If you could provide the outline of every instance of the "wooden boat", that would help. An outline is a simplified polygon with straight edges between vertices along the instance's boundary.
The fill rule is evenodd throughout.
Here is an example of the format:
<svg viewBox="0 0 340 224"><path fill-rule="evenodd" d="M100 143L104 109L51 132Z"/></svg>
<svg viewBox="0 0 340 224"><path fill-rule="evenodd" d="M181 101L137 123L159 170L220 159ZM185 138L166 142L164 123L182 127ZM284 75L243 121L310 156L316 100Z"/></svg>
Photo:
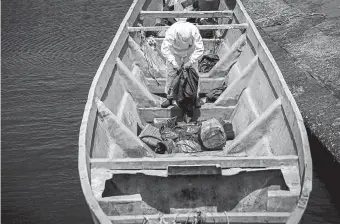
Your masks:
<svg viewBox="0 0 340 224"><path fill-rule="evenodd" d="M220 1L219 11L163 11L162 0L134 0L119 28L94 78L88 97L80 130L79 143L79 173L83 192L95 223L298 223L304 213L312 187L312 164L306 132L301 115L277 65L244 7L240 1ZM156 118L169 118L179 114L177 106L165 109L160 107L164 85L164 60L159 53L159 46L162 40L162 34L155 38L157 45L156 49L151 49L149 44L143 43L143 34L147 31L165 31L169 26L154 26L158 18L184 18L219 17L219 23L214 25L196 25L201 30L218 30L215 38L203 40L206 52L213 49L220 56L220 60L209 73L200 74L201 95L205 94L225 81L229 85L214 103L207 103L199 109L201 120L215 117L229 120L234 125L235 139L227 142L222 151L201 152L193 154L184 153L160 155L155 153L138 138L139 131ZM151 72L158 78L159 85L150 77Z"/></svg>

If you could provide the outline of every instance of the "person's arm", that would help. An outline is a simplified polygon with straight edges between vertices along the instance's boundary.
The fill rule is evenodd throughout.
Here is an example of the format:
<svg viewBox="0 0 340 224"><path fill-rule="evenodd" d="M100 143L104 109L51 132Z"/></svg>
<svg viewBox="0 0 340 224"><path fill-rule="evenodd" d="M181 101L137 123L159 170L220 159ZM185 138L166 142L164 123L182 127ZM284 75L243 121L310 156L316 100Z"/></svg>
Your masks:
<svg viewBox="0 0 340 224"><path fill-rule="evenodd" d="M162 43L161 48L161 52L167 61L168 61L173 65L177 65L178 67L176 60L175 61L175 57L171 52L170 48L174 43L174 35L171 28L169 28L165 35L165 37Z"/></svg>
<svg viewBox="0 0 340 224"><path fill-rule="evenodd" d="M191 56L190 55L190 60L189 60L191 64L193 64L197 62L200 56L202 56L204 52L204 47L202 38L197 27L194 27L193 34L193 38L194 38L193 42L195 49Z"/></svg>

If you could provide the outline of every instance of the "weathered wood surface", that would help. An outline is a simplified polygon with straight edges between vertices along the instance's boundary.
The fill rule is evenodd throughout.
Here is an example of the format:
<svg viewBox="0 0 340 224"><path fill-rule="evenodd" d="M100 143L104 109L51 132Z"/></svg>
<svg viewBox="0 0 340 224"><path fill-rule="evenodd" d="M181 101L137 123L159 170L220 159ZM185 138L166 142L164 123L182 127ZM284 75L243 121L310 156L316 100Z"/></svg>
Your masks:
<svg viewBox="0 0 340 224"><path fill-rule="evenodd" d="M245 29L249 26L248 25L247 23L244 23L240 24L228 24L210 25L196 25L196 27L200 30L207 30L226 29ZM163 31L167 30L170 26L152 26L148 27L128 27L128 31L131 32L150 31Z"/></svg>
<svg viewBox="0 0 340 224"><path fill-rule="evenodd" d="M99 119L101 119L105 122L108 134L120 148L122 151L123 156L130 157L154 156L154 152L144 143L137 137L135 133L131 130L123 123L122 118L117 116L110 111L101 101L97 100L98 113ZM137 119L132 117L128 119Z"/></svg>
<svg viewBox="0 0 340 224"><path fill-rule="evenodd" d="M235 154L244 153L248 150L251 150L263 136L267 134L271 131L273 120L278 118L277 114L281 112L281 100L277 99L272 105L253 122L241 133L237 136L230 146L225 149L228 154Z"/></svg>
<svg viewBox="0 0 340 224"><path fill-rule="evenodd" d="M182 117L182 111L179 107L175 106L172 106L168 108L151 107L149 108L140 108L138 109L142 118L147 122L152 122L154 118L169 118L177 116L178 117ZM236 106L220 107L221 106L204 105L204 107L195 109L195 114L199 114L199 116L198 120L206 120L212 118L228 120L233 111L235 107Z"/></svg>
<svg viewBox="0 0 340 224"><path fill-rule="evenodd" d="M211 90L222 86L223 82L226 79L222 77L223 78L200 78L199 81L200 88L199 86L200 92L200 93L204 94L210 92ZM160 85L159 86L155 80L151 78L147 78L148 88L152 93L160 94L165 92L164 90L166 79L164 78L158 78L157 81L158 81Z"/></svg>
<svg viewBox="0 0 340 224"><path fill-rule="evenodd" d="M209 223L269 223L286 223L290 213L286 212L248 212L250 213L242 212L226 212L222 213L206 213L206 222ZM146 219L150 221L159 221L159 215L139 215L135 216L110 216L110 220L111 220L115 223L129 224L136 223L142 223ZM162 217L164 220L170 223L175 220L184 224L188 219L188 214L164 214ZM194 221L195 212L189 216L190 221Z"/></svg>
<svg viewBox="0 0 340 224"><path fill-rule="evenodd" d="M209 76L212 77L217 77L215 76L224 77L227 75L231 68L233 66L236 64L239 57L243 50L243 48L246 44L246 36L245 34L240 36L236 42L232 45L229 52L221 57L220 59L215 65L209 72Z"/></svg>
<svg viewBox="0 0 340 224"><path fill-rule="evenodd" d="M145 85L133 76L132 72L128 69L124 63L118 58L117 59L117 65L119 73L120 74L127 91L131 94L135 101L139 106L159 106L160 102L159 98L151 93L150 92Z"/></svg>
<svg viewBox="0 0 340 224"><path fill-rule="evenodd" d="M181 165L193 165L195 166L200 165L215 164L219 165L223 168L258 168L269 167L286 166L297 165L298 156L281 156L279 157L180 157L158 158L136 158L116 159L113 161L102 159L91 159L91 167L94 168L117 169L123 170L126 169L130 170L139 169L167 169L168 166Z"/></svg>
<svg viewBox="0 0 340 224"><path fill-rule="evenodd" d="M214 18L228 18L232 16L234 11L230 10L225 10L227 11L141 11L140 14L141 17L165 18Z"/></svg>
<svg viewBox="0 0 340 224"><path fill-rule="evenodd" d="M214 103L214 104L218 106L222 106L226 104L230 99L239 99L239 98L243 91L248 85L256 66L258 66L258 56L254 57L252 61L250 61L248 65L240 75L230 82L227 89L226 88L223 92Z"/></svg>

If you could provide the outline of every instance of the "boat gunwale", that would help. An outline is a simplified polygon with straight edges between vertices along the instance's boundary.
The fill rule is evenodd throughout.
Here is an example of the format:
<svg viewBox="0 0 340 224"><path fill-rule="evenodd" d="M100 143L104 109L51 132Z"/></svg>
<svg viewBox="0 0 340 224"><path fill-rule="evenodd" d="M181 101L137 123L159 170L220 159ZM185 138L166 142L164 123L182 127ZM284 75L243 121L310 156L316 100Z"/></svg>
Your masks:
<svg viewBox="0 0 340 224"><path fill-rule="evenodd" d="M89 134L89 127L92 126L92 131L90 134L92 137L95 117L93 117L92 125L88 123L91 118L91 115L96 114L95 98L99 96L98 91L103 93L104 89L98 86L98 84L103 78L104 69L108 66L115 66L115 62L122 49L125 42L129 35L128 29L128 25L132 25L138 18L139 13L145 5L153 0L134 0L131 5L112 41L93 79L89 92L81 124L79 135L79 146L78 165L80 180L85 199L90 209L92 217L96 222L108 224L111 223L110 219L104 212L93 194L90 182L90 173L88 169L90 169L90 158L88 149L87 138L86 138ZM239 6L249 25L248 29L251 29L267 57L274 68L279 82L281 83L283 90L294 113L294 119L297 123L297 127L299 131L303 156L304 168L301 180L302 186L302 190L296 208L292 211L287 223L299 223L306 208L309 196L312 189L312 166L311 157L307 135L302 116L294 99L286 83L280 70L273 57L248 14L240 0L236 0L237 6ZM112 58L112 54L114 63L110 65L109 59ZM119 45L120 41L124 43ZM298 151L301 147L297 147Z"/></svg>
<svg viewBox="0 0 340 224"><path fill-rule="evenodd" d="M83 115L83 116L79 133L78 150L78 167L81 186L86 202L90 209L90 211L95 223L110 224L112 223L109 218L104 212L100 206L93 193L90 183L90 174L89 170L90 162L89 153L87 149L91 144L87 144L86 136L88 136L89 126L89 120L91 113L96 113L95 98L99 96L97 89L98 84L103 75L105 67L109 64L108 62L112 54L115 53L113 60L113 68L116 64L116 59L120 53L121 50L129 35L127 29L128 24L135 22L139 13L145 5L146 1L150 3L151 0L134 0L127 12L114 37L93 79L89 92ZM91 137L93 133L94 123L93 120ZM100 88L101 93L105 91ZM116 44L122 42L123 40L123 44Z"/></svg>

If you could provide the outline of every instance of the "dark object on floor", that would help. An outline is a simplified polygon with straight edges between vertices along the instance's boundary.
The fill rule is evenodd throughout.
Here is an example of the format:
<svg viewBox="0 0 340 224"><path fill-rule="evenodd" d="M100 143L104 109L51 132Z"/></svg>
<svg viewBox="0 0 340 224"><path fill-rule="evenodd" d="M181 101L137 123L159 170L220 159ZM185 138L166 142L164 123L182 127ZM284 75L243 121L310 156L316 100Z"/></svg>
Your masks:
<svg viewBox="0 0 340 224"><path fill-rule="evenodd" d="M220 1L221 0L198 0L198 7L200 11L214 11L219 9Z"/></svg>
<svg viewBox="0 0 340 224"><path fill-rule="evenodd" d="M206 95L206 101L210 103L215 102L217 99L223 92L227 87L227 85L225 81L224 81L220 87L213 89L208 93Z"/></svg>
<svg viewBox="0 0 340 224"><path fill-rule="evenodd" d="M222 125L226 134L227 138L227 140L233 140L235 138L235 134L234 132L232 123L229 121L220 121L220 122Z"/></svg>
<svg viewBox="0 0 340 224"><path fill-rule="evenodd" d="M199 137L202 144L206 150L215 150L222 149L224 145L227 140L227 138L223 125L220 121L214 118L202 122L201 131L200 129Z"/></svg>
<svg viewBox="0 0 340 224"><path fill-rule="evenodd" d="M172 106L172 99L168 99L166 100L163 102L162 102L161 106L162 108L166 108L170 106L171 104Z"/></svg>
<svg viewBox="0 0 340 224"><path fill-rule="evenodd" d="M174 80L172 84L173 88L173 96L178 106L186 111L188 110L191 111L197 104L197 93L198 87L199 77L197 73L194 68L191 67L187 69L180 69L177 76Z"/></svg>
<svg viewBox="0 0 340 224"><path fill-rule="evenodd" d="M208 55L203 55L201 59L199 60L198 65L199 72L201 72L205 73L210 71L215 65L219 60L219 56L216 54L206 54Z"/></svg>

